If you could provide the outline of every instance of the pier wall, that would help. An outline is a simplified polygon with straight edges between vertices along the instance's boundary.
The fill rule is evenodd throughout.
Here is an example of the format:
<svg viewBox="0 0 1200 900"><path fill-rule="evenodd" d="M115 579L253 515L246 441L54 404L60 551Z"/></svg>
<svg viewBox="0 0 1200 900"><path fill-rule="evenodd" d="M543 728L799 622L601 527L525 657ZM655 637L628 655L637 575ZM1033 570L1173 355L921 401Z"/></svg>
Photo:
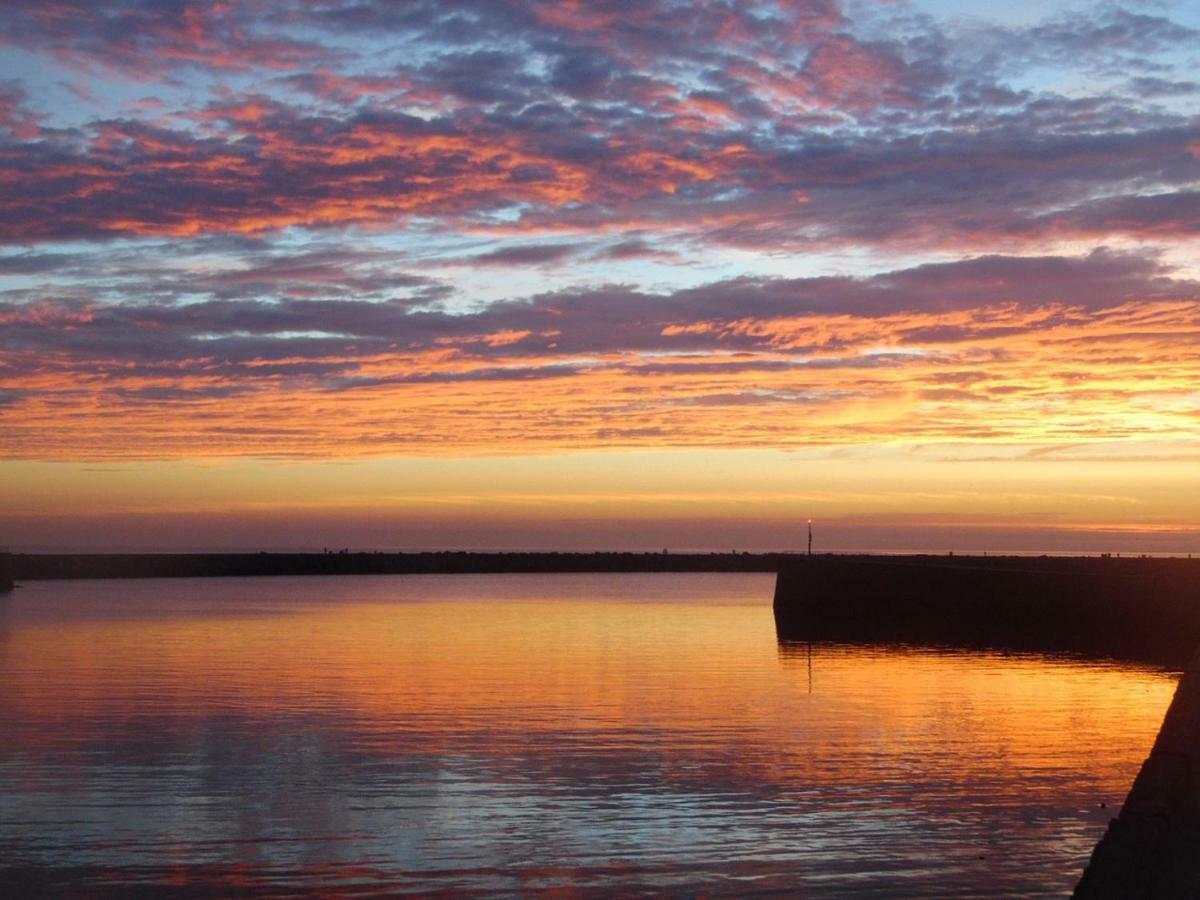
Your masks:
<svg viewBox="0 0 1200 900"><path fill-rule="evenodd" d="M1122 898L1194 898L1200 895L1200 652L1196 654L1183 674L1149 757L1144 763L1123 806L1095 850L1073 896L1087 900L1104 900Z"/></svg>
<svg viewBox="0 0 1200 900"><path fill-rule="evenodd" d="M780 641L827 641L907 643L1056 652L1139 660L1183 668L1200 642L1200 559L879 557L814 556L793 558L780 566L773 608Z"/></svg>

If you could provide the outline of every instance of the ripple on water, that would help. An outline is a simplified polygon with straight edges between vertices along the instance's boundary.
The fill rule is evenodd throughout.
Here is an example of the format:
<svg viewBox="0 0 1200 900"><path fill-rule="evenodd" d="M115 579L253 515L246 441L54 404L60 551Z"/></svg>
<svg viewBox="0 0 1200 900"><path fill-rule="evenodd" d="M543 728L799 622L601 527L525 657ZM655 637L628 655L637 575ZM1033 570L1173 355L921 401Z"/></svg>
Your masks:
<svg viewBox="0 0 1200 900"><path fill-rule="evenodd" d="M0 883L34 892L89 884L99 892L157 885L181 893L364 895L390 891L521 892L545 889L954 895L1068 891L1148 750L1175 685L1172 675L1135 665L898 647L794 646L777 644L770 607L770 576L609 575L32 583L0 607L0 860Z"/></svg>

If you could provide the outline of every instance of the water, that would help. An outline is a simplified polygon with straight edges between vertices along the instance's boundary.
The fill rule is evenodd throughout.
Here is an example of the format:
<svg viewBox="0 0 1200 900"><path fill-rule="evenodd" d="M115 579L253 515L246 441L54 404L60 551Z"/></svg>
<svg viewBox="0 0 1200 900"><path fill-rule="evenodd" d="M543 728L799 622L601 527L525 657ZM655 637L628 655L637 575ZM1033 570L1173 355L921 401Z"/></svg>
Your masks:
<svg viewBox="0 0 1200 900"><path fill-rule="evenodd" d="M168 894L324 894L598 892L993 895L1069 891L1149 749L1174 689L1175 676L1152 669L1033 656L777 644L770 608L771 575L637 575L377 577L29 583L0 605L0 891L99 895L155 886Z"/></svg>

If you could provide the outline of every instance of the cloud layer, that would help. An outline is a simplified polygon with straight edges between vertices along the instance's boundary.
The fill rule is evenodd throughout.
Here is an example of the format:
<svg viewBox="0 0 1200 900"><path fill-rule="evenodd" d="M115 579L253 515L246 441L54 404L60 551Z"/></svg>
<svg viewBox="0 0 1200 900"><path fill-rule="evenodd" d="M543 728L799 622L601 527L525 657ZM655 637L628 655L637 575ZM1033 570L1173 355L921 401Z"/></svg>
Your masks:
<svg viewBox="0 0 1200 900"><path fill-rule="evenodd" d="M374 255L273 257L254 267L184 277L168 268L128 271L129 261L115 256L106 274L126 301L106 304L75 298L0 304L7 351L0 376L11 424L3 441L12 456L65 458L194 455L356 456L404 452L504 452L608 446L789 446L905 440L1065 442L1132 438L1178 440L1193 434L1200 375L1200 286L1138 256L1097 251L1084 258L991 256L910 268L865 278L742 278L656 294L619 285L547 293L463 312L446 309L438 285L415 275L378 270Z"/></svg>
<svg viewBox="0 0 1200 900"><path fill-rule="evenodd" d="M0 9L0 38L14 74L0 89L0 453L11 458L71 459L257 455L318 457L628 446L797 446L913 441L1058 443L1191 437L1197 426L1199 270L1188 266L1200 234L1200 86L1192 78L1198 31L1176 8L1109 4L1024 22L937 18L913 5L800 0L589 0L423 0L12 2Z"/></svg>
<svg viewBox="0 0 1200 900"><path fill-rule="evenodd" d="M0 211L0 239L11 243L131 235L264 234L291 226L326 228L356 224L393 227L428 218L445 228L557 231L641 228L741 246L802 249L817 243L1019 244L1046 237L1195 235L1200 123L1161 97L1194 102L1198 88L1190 81L1164 77L1200 35L1165 17L1104 6L1098 13L1022 27L950 27L901 7L849 12L832 2L503 2L315 3L195 2L57 3L7 3L0 19L4 41L87 75L146 86L142 102L98 104L108 113L57 126L16 84L0 99L5 185ZM1068 54L1074 74L1114 83L1092 94L1013 86L1034 67L1057 65Z"/></svg>

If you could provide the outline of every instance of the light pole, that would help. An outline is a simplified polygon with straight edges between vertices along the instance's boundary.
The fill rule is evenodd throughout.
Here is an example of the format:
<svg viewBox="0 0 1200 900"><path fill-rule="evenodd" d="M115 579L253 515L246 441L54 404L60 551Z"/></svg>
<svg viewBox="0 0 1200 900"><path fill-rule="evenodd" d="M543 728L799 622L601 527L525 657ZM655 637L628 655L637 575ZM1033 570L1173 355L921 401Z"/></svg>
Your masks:
<svg viewBox="0 0 1200 900"><path fill-rule="evenodd" d="M807 555L812 556L812 542L813 538L812 529L812 519L810 518L807 523L808 527L807 544Z"/></svg>

